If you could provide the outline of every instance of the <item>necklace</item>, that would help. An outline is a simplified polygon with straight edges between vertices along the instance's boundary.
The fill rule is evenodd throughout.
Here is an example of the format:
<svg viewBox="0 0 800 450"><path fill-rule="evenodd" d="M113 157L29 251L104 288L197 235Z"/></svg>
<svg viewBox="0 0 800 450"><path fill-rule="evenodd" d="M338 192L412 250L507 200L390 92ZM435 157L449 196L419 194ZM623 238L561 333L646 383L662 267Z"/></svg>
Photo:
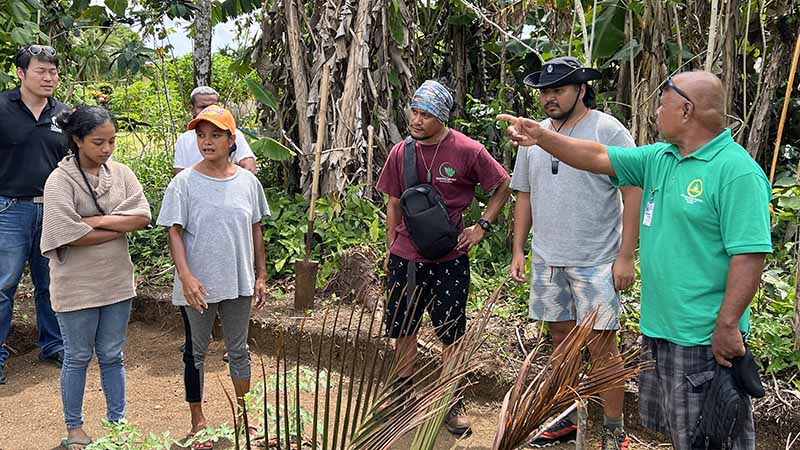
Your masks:
<svg viewBox="0 0 800 450"><path fill-rule="evenodd" d="M430 166L429 166L426 161L420 146L420 154L426 173L427 183L431 183L432 179L431 172L433 166L435 162L436 157L438 153L439 147L444 140L448 137L449 133L449 128L447 133L440 139L436 146L435 150Z"/></svg>
<svg viewBox="0 0 800 450"><path fill-rule="evenodd" d="M569 133L566 135L571 138L571 136L577 126L583 119L592 109L587 108L570 129ZM551 161L551 172L554 176L558 174L559 160L550 155ZM557 129L553 126L552 118L549 124L551 128L555 131L560 134L561 129L565 126L569 119L565 120Z"/></svg>

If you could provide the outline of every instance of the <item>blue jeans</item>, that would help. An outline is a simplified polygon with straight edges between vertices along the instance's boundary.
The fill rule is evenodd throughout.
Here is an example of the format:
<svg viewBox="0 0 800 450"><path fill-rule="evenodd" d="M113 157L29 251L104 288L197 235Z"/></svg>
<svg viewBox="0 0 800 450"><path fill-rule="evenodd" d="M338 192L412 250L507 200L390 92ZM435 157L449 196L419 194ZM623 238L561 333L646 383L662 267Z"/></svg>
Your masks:
<svg viewBox="0 0 800 450"><path fill-rule="evenodd" d="M67 429L79 428L84 424L82 407L86 380L86 371L93 354L96 353L100 368L101 384L106 398L107 418L110 422L117 422L124 418L125 408L125 374L123 360L123 350L131 308L131 299L109 305L56 314L63 333L65 352L60 381L64 416Z"/></svg>
<svg viewBox="0 0 800 450"><path fill-rule="evenodd" d="M41 255L40 243L43 208L41 204L0 196L0 365L4 365L10 354L2 347L10 331L13 313L14 297L26 264L30 265L31 276L35 289L35 299L38 334L38 342L42 355L50 357L64 348L57 320L51 306L49 288L49 259Z"/></svg>

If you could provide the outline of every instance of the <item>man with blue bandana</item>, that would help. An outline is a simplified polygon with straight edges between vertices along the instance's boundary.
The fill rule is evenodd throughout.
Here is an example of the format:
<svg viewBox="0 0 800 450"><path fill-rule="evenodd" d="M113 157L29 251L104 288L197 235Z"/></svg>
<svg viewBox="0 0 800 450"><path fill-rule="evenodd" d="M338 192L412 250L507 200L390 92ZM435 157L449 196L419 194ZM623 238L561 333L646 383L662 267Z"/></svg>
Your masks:
<svg viewBox="0 0 800 450"><path fill-rule="evenodd" d="M389 154L377 184L377 190L387 195L387 252L384 265L387 275L388 298L386 312L387 334L394 339L400 367L396 400L405 401L412 394L414 363L416 357L417 333L424 311L428 312L437 334L444 346L443 359L447 358L450 347L464 334L466 323L466 306L470 284L468 251L481 240L488 231L508 198L510 179L505 169L491 156L483 145L446 126L454 100L447 88L436 81L426 80L416 92L410 104L409 130L416 152L416 169L419 181L433 186L442 198L451 223L457 226L459 234L457 246L449 253L435 260L425 259L416 247L402 218L400 199L404 191L404 152L406 140L396 144ZM486 192L494 192L478 223L465 228L462 212L471 205L477 184ZM462 435L470 432L470 423L460 399L450 410L444 424L452 434ZM414 293L413 297L406 294L407 285ZM414 281L408 282L408 273L413 273Z"/></svg>

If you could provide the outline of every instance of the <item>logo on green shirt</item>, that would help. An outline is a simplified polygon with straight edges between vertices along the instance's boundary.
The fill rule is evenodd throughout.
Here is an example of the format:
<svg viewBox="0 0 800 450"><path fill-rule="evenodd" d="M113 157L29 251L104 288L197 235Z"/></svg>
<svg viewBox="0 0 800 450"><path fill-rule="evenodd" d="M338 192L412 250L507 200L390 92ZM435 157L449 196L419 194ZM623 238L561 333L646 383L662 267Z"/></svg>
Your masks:
<svg viewBox="0 0 800 450"><path fill-rule="evenodd" d="M699 198L703 192L703 184L702 179L696 178L689 183L686 190L686 194L682 195L685 201L690 205L703 202L703 200Z"/></svg>
<svg viewBox="0 0 800 450"><path fill-rule="evenodd" d="M702 180L698 178L691 181L687 188L687 193L690 197L695 198L699 197L703 191L703 185Z"/></svg>

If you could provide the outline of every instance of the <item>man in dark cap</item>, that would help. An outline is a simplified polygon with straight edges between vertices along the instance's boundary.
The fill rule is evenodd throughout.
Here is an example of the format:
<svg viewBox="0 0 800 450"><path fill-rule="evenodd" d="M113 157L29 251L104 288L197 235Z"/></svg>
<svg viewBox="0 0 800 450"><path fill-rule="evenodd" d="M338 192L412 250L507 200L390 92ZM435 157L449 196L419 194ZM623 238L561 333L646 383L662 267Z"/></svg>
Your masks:
<svg viewBox="0 0 800 450"><path fill-rule="evenodd" d="M394 339L400 367L397 393L401 396L411 395L417 344L417 330L426 309L439 339L444 344L443 359L447 360L449 348L466 332L466 308L470 284L468 252L487 233L509 196L509 176L503 167L491 156L483 145L447 126L453 99L447 88L436 81L426 80L416 92L410 104L409 131L412 138L393 146L377 184L377 190L387 194L387 253L384 266L387 273L387 288L388 298L386 312L387 334ZM445 254L432 260L421 255L427 252L414 241L402 216L401 201L405 188L404 162L407 150L416 157L417 180L434 187L442 199L450 221L457 229L457 243ZM478 223L464 227L462 212L472 204L476 185L493 194ZM461 435L470 432L470 423L460 398L446 415L445 426L452 434Z"/></svg>
<svg viewBox="0 0 800 450"><path fill-rule="evenodd" d="M594 174L573 168L535 146L519 148L510 188L517 191L511 277L520 284L526 282L526 245L530 231L533 226L530 284L529 318L547 322L556 352L570 331L596 309L595 336L589 347L593 364L623 364L616 343L616 331L620 325L620 302L618 291L628 288L634 282L634 253L638 238L638 221L642 190L636 187L615 188L608 176ZM589 81L602 78L598 71L583 67L574 56L549 59L540 70L527 76L523 83L539 91L539 99L548 117L539 124L557 133L621 147L634 147L634 142L628 130L615 118L595 109L595 96ZM620 385L602 394L604 417L602 433L602 450L618 450L626 448L628 444L622 417L624 386ZM574 412L547 430L531 444L536 448L574 440L577 430ZM621 190L624 210L620 201Z"/></svg>
<svg viewBox="0 0 800 450"><path fill-rule="evenodd" d="M763 171L744 149L734 141L730 130L725 127L722 81L711 72L697 71L680 74L665 81L657 114L658 128L665 141L632 149L626 149L557 134L532 120L504 114L497 119L510 122L509 137L518 145L533 145L576 168L612 176L616 184L642 187L645 192L640 220L641 302L640 326L644 358L653 360L654 368L639 373L639 403L641 422L646 427L670 435L674 450L689 450L706 395L718 365L731 367L733 359L745 354L744 338L750 330L749 306L758 288L766 254L772 251L769 208L771 187ZM742 420L736 422L731 450L755 450L755 436L751 406L747 398Z"/></svg>

